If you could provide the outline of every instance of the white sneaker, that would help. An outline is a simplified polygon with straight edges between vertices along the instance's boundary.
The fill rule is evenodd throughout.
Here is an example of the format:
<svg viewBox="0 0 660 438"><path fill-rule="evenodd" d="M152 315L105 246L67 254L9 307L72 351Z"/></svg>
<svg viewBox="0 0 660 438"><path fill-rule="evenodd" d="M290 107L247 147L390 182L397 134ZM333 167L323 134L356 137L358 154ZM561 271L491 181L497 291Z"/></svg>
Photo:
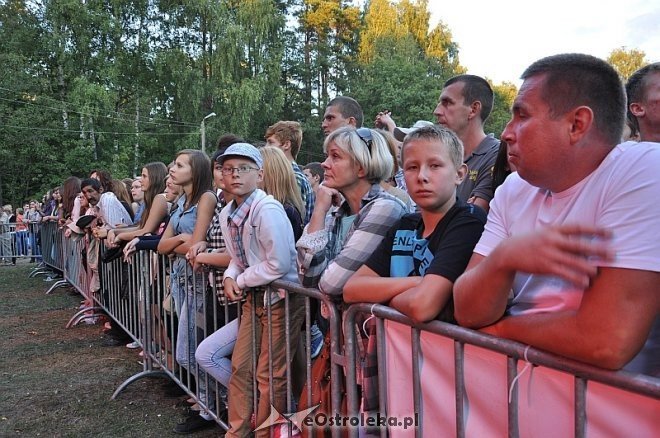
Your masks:
<svg viewBox="0 0 660 438"><path fill-rule="evenodd" d="M127 344L126 347L126 348L131 349L136 349L141 347L140 343L136 341L134 341L132 342Z"/></svg>

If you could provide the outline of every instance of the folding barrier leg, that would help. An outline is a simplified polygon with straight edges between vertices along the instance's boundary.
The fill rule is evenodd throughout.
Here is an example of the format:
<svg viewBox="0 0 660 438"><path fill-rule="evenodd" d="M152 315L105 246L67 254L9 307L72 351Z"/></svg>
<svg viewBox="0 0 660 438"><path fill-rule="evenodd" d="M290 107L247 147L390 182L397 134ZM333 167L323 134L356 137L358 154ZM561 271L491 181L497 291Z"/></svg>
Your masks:
<svg viewBox="0 0 660 438"><path fill-rule="evenodd" d="M59 280L51 286L46 292L46 296L47 295L51 294L54 290L60 287L70 285L68 281L66 280Z"/></svg>

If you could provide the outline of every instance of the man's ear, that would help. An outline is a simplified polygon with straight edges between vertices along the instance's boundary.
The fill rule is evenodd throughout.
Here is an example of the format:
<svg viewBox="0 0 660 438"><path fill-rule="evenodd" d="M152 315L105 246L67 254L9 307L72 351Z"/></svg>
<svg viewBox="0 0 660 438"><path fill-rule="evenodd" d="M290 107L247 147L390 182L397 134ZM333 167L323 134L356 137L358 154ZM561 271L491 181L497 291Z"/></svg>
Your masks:
<svg viewBox="0 0 660 438"><path fill-rule="evenodd" d="M288 140L283 143L282 143L281 147L283 151L290 151L291 149L291 141Z"/></svg>
<svg viewBox="0 0 660 438"><path fill-rule="evenodd" d="M468 120L475 118L480 116L482 107L482 103L479 101L474 101L470 106L470 111L468 115Z"/></svg>
<svg viewBox="0 0 660 438"><path fill-rule="evenodd" d="M568 113L570 128L569 136L573 145L584 137L590 130L594 122L594 114L591 108L587 106L580 106Z"/></svg>
<svg viewBox="0 0 660 438"><path fill-rule="evenodd" d="M457 186L461 184L467 175L468 170L468 166L464 163L457 169L457 172L455 182Z"/></svg>
<svg viewBox="0 0 660 438"><path fill-rule="evenodd" d="M636 117L643 117L645 114L645 107L639 103L635 102L629 105L630 112Z"/></svg>
<svg viewBox="0 0 660 438"><path fill-rule="evenodd" d="M357 122L356 118L351 116L351 117L348 118L348 123L355 128L357 128Z"/></svg>

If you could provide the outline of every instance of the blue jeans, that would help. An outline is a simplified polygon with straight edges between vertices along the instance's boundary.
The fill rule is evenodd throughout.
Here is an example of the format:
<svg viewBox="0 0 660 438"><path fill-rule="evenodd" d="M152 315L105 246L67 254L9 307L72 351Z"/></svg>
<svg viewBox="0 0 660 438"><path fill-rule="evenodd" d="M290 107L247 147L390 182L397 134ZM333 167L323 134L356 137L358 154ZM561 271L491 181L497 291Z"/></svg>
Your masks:
<svg viewBox="0 0 660 438"><path fill-rule="evenodd" d="M231 375L231 360L229 356L232 354L238 333L239 319L234 319L219 329L204 340L198 347L196 351L195 356L198 365L225 387L228 388Z"/></svg>
<svg viewBox="0 0 660 438"><path fill-rule="evenodd" d="M27 230L22 230L20 231L16 231L15 236L16 247L17 255L25 256L28 255L28 234Z"/></svg>
<svg viewBox="0 0 660 438"><path fill-rule="evenodd" d="M33 258L37 259L41 259L41 252L40 247L37 242L37 236L38 230L37 226L34 226L34 229L31 225L30 238L30 243L32 254L31 254Z"/></svg>
<svg viewBox="0 0 660 438"><path fill-rule="evenodd" d="M182 298L181 305L177 312L179 316L175 356L179 365L188 370L197 379L197 397L210 407L214 408L212 400L207 400L206 374L203 369L196 367L195 352L203 337L206 317L205 312L205 301L206 285L202 274L192 274L189 265L178 279L178 293L183 296L177 297L175 293L175 287L171 288L175 304Z"/></svg>

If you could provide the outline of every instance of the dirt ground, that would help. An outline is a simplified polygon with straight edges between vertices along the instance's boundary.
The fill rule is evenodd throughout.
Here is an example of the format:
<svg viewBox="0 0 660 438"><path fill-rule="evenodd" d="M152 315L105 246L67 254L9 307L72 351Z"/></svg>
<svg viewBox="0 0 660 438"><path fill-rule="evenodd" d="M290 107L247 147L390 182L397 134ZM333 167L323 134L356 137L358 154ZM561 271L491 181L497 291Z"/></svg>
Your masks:
<svg viewBox="0 0 660 438"><path fill-rule="evenodd" d="M60 288L49 295L44 294L52 283L46 282L44 276L27 278L34 265L20 260L17 266L0 266L0 436L5 437L146 437L179 436L171 432L176 423L184 417L184 410L175 406L181 399L165 398L161 385L167 381L162 378L148 378L132 383L115 400L111 400L112 393L128 378L142 371L137 350L130 350L124 347L102 347L102 326L82 324L68 330L64 326L76 312L81 300L80 295L72 295L68 289ZM223 431L219 427L194 434L199 438L221 436Z"/></svg>

